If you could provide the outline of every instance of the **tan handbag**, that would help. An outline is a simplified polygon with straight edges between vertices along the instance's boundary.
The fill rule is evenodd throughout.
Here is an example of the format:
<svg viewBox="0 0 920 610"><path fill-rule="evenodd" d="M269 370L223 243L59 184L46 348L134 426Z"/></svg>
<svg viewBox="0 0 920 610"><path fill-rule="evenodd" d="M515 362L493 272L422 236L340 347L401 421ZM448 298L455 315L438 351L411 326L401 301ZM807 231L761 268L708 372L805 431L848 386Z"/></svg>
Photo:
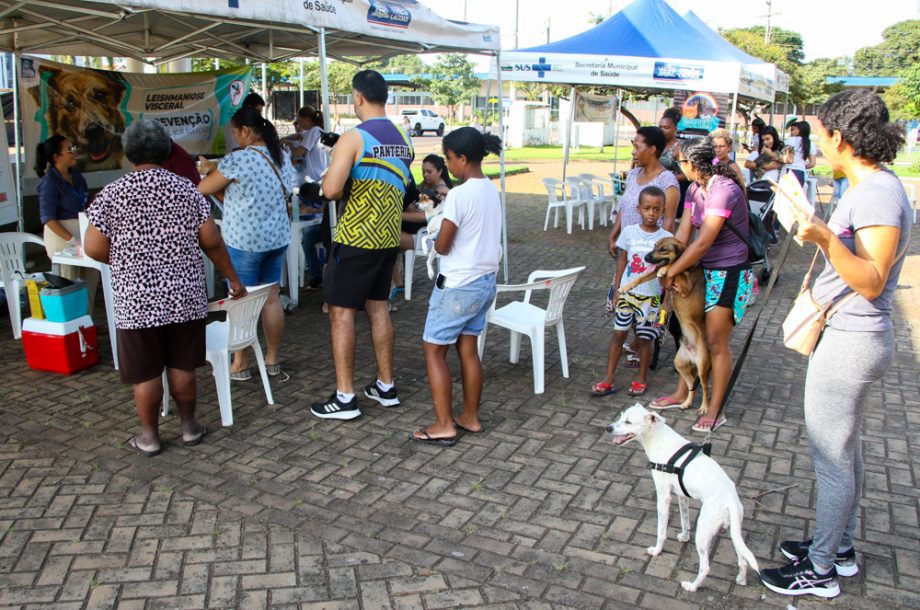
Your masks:
<svg viewBox="0 0 920 610"><path fill-rule="evenodd" d="M784 345L808 357L812 354L829 319L847 303L858 294L852 291L845 296L822 306L815 301L809 284L811 280L814 267L820 252L819 248L803 281L802 286L792 308L783 323Z"/></svg>

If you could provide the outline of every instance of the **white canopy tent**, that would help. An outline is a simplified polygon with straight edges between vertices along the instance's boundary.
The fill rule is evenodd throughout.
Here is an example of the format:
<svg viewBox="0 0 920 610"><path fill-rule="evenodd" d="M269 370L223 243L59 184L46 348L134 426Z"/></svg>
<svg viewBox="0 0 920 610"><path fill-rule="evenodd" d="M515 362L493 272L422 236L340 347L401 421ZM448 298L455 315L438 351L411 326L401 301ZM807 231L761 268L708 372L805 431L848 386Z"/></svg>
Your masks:
<svg viewBox="0 0 920 610"><path fill-rule="evenodd" d="M273 62L314 55L320 59L324 116L329 117L329 94L326 61L328 57L350 61L357 56L381 59L407 53L459 52L500 56L499 27L446 20L415 0L13 0L0 0L0 51L13 52L16 66L21 53L127 57L156 65L191 57L220 58L246 58L256 62ZM504 154L501 154L502 217L506 219L505 204ZM14 113L17 126L20 120L17 91ZM507 253L507 229L505 224L502 242ZM21 222L22 189L17 187ZM17 184L21 187L21 173L17 163ZM506 256L504 273L507 281L508 271ZM17 131L16 150L20 150Z"/></svg>

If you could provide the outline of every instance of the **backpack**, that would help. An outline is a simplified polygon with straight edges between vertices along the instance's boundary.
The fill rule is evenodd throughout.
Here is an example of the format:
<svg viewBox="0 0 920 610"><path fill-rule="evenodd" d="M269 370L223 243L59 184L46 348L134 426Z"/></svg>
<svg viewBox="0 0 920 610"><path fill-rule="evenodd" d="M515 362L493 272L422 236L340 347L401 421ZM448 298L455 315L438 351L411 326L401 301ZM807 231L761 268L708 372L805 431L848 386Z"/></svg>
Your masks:
<svg viewBox="0 0 920 610"><path fill-rule="evenodd" d="M748 219L749 239L746 240L736 228L727 220L723 223L737 236L748 245L749 259L750 262L759 262L766 259L767 251L767 247L770 237L766 228L761 218L750 211L750 207L748 207Z"/></svg>

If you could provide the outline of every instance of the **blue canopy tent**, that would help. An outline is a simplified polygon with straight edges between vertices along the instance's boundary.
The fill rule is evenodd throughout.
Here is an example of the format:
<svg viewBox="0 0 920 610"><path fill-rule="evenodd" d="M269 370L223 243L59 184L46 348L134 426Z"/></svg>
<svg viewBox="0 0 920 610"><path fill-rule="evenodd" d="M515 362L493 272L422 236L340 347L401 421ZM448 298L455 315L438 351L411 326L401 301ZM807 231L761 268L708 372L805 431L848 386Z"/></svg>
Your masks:
<svg viewBox="0 0 920 610"><path fill-rule="evenodd" d="M769 78L762 62L741 52L710 30L711 35L688 23L663 0L636 0L594 28L563 40L530 48L503 52L498 68L511 80L572 85L573 97L578 85L605 86L623 89L689 90L731 94L734 98L730 118L733 124L738 95L770 102L774 100L775 78Z"/></svg>

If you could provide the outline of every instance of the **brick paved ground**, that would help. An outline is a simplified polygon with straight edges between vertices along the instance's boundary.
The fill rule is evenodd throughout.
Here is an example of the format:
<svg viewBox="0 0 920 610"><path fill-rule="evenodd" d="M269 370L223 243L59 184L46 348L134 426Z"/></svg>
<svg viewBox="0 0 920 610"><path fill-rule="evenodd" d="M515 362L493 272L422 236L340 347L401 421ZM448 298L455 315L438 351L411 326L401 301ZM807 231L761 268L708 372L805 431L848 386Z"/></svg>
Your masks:
<svg viewBox="0 0 920 610"><path fill-rule="evenodd" d="M233 385L236 426L221 429L213 382L204 369L200 376L200 415L212 432L201 447L182 448L174 415L162 422L165 452L156 459L142 459L124 445L136 428L130 392L118 383L103 339L103 365L69 378L29 371L6 323L0 323L0 355L4 363L0 404L0 608L455 608L785 608L788 601L756 584L734 585L735 558L727 537L717 539L712 572L699 593L683 592L678 583L696 573L695 548L670 539L657 559L643 555L655 531L654 490L640 449L612 447L602 428L629 402L623 397L592 399L587 390L603 368L609 331L600 313L610 270L602 232L541 231L545 198L527 194L552 167L544 166L533 175L509 178L512 281L522 280L531 269L588 265L565 308L572 377L561 378L555 341L548 341L546 394L533 396L528 347L518 365L507 363L507 333L491 332L485 358L484 435L465 436L455 448L439 449L408 443L406 433L431 421L430 401L419 342L429 286L417 268L418 297L393 314L397 329L397 379L404 407L387 411L364 402L365 416L352 422L318 421L307 413L308 403L333 389L327 325L316 293L303 292L301 308L289 316L282 357L291 380L273 385L277 405L267 406L257 381ZM765 315L728 414L730 425L715 435L714 455L737 482L745 507L746 540L764 567L779 564L778 541L810 533L814 508L813 475L806 451L801 403L805 360L782 347L777 328L791 301L807 255L796 249ZM843 595L832 604L840 608L920 607L920 537L917 484L920 402L918 374L920 245L914 240L898 301L898 351L895 365L872 393L864 433L868 477L859 532L860 576L842 581ZM365 322L359 325L358 382L371 379L374 365ZM671 388L676 375L665 365L651 377L651 397ZM691 414L672 413L669 417L679 432L689 434ZM818 607L817 601L799 600L798 607ZM662 354L666 364L674 354L669 346ZM750 320L734 336L739 343Z"/></svg>

